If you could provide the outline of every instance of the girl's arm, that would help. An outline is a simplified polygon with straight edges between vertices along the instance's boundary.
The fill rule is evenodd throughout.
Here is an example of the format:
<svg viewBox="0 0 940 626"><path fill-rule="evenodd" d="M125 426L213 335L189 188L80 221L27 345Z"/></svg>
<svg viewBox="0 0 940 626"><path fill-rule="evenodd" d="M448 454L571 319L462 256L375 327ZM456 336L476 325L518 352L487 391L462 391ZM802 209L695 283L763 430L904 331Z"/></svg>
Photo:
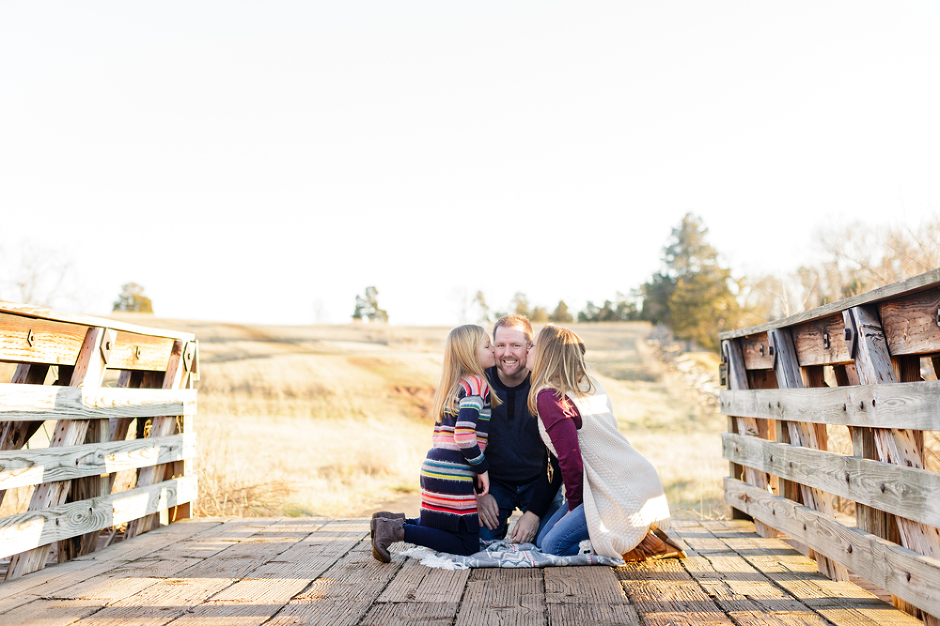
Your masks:
<svg viewBox="0 0 940 626"><path fill-rule="evenodd" d="M583 502L583 463L577 433L580 422L580 416L576 408L564 399L557 398L553 389L544 389L539 394L537 400L539 415L558 455L558 461L566 491L569 512Z"/></svg>
<svg viewBox="0 0 940 626"><path fill-rule="evenodd" d="M481 420L481 413L488 404L488 389L485 382L477 377L461 380L461 385L458 394L458 414L455 425L454 438L464 457L476 474L482 474L488 471L488 464L483 453L480 438L485 448L485 439L486 427L481 423L487 420ZM478 437L478 430L482 425L484 428L481 433L484 437Z"/></svg>

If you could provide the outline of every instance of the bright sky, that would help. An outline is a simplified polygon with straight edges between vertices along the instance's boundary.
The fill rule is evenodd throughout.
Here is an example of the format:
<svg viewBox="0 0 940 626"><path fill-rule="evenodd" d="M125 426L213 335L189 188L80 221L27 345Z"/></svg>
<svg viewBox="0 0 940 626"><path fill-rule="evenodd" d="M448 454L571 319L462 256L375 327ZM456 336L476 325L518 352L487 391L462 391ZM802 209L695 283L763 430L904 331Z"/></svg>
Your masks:
<svg viewBox="0 0 940 626"><path fill-rule="evenodd" d="M269 323L347 322L357 293L374 284L393 324L456 324L460 300L482 290L492 307L505 309L517 290L550 310L563 298L574 311L639 286L657 269L668 233L689 210L703 217L713 243L737 272L784 272L812 260L814 233L852 220L917 226L940 206L940 2L569 2L338 0L305 1L59 2L6 0L0 6L0 259L8 268L31 250L73 265L73 288L84 294L72 308L88 314L106 314L124 282L142 283L159 316Z"/></svg>

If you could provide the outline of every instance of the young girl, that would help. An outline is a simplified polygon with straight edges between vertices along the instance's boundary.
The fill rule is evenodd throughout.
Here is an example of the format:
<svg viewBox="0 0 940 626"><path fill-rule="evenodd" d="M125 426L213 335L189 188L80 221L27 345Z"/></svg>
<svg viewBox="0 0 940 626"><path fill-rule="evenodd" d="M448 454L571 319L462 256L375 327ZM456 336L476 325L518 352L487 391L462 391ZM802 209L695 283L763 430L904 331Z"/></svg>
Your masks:
<svg viewBox="0 0 940 626"><path fill-rule="evenodd" d="M484 455L490 414L490 395L484 371L495 365L494 350L485 329L475 325L465 325L452 329L446 340L443 369L431 413L438 416L434 429L431 448L421 468L420 479L422 502L419 518L406 520L403 514L380 512L373 515L373 557L383 562L390 562L389 546L394 542L403 541L458 555L469 555L479 551L479 520L474 486L478 485L480 496L489 492L488 465ZM493 403L499 402L494 393Z"/></svg>
<svg viewBox="0 0 940 626"><path fill-rule="evenodd" d="M532 390L529 396L529 411L538 417L543 440L559 461L568 507L562 506L538 534L537 545L548 553L567 556L577 554L580 542L589 538L595 553L629 561L685 555L660 528L668 524L669 510L658 474L651 464L635 450L618 430L610 400L596 381L589 376L584 358L585 348L580 338L570 330L548 325L540 333L528 359L532 359Z"/></svg>

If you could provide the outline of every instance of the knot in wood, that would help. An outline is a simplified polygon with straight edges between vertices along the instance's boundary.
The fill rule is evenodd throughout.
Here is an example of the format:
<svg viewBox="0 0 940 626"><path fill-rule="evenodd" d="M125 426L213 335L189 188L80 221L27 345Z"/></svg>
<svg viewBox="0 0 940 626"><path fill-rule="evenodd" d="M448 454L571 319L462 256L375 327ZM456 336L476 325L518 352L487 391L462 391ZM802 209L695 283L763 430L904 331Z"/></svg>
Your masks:
<svg viewBox="0 0 940 626"><path fill-rule="evenodd" d="M880 487L881 492L884 493L886 490L886 486L885 484L881 484Z"/></svg>
<svg viewBox="0 0 940 626"><path fill-rule="evenodd" d="M849 545L847 550L850 555L853 551L853 546L851 545Z"/></svg>
<svg viewBox="0 0 940 626"><path fill-rule="evenodd" d="M847 472L845 475L845 479L847 483L850 482L850 474Z"/></svg>

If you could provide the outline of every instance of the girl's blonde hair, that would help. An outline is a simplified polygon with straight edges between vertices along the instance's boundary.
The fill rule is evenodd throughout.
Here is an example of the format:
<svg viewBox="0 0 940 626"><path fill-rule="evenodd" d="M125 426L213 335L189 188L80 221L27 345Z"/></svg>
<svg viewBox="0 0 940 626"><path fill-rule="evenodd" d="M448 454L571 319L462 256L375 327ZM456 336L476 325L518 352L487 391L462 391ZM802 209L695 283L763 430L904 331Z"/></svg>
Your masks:
<svg viewBox="0 0 940 626"><path fill-rule="evenodd" d="M538 333L534 354L531 388L528 399L528 407L531 415L538 416L537 395L540 390L547 387L554 388L557 398L562 399L569 391L579 397L583 397L595 391L595 387L587 372L587 367L584 357L586 349L580 337L571 330L548 324Z"/></svg>
<svg viewBox="0 0 940 626"><path fill-rule="evenodd" d="M483 327L468 324L454 328L449 332L445 344L443 368L432 406L432 414L437 422L446 410L456 412L457 408L455 404L460 381L463 377L472 374L481 377L485 383L487 379L483 369L476 359L477 347L488 337ZM501 403L495 393L490 393L490 407L497 406Z"/></svg>

